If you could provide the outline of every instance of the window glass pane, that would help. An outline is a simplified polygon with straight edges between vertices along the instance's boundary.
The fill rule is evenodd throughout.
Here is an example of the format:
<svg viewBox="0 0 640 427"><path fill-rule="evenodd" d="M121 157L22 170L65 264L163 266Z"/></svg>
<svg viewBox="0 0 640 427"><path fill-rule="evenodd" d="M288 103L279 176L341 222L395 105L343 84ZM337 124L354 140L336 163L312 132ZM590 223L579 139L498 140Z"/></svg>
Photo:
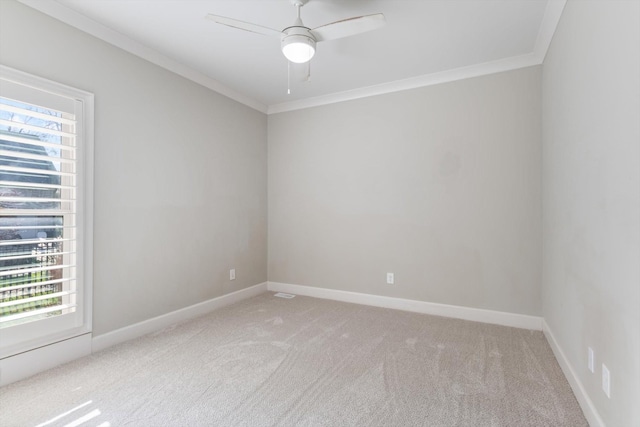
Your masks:
<svg viewBox="0 0 640 427"><path fill-rule="evenodd" d="M63 150L57 147L63 143L63 137L50 132L63 132L63 124L59 121L63 114L0 97L0 209L60 209L61 186L61 176L54 173L63 170L62 162ZM47 142L46 146L38 145L39 142ZM17 142L16 137L27 142Z"/></svg>
<svg viewBox="0 0 640 427"><path fill-rule="evenodd" d="M71 275L75 270L75 233L73 225L75 204L74 152L72 148L75 142L73 132L75 128L72 115L65 117L62 113L0 97L0 329L73 311L75 280Z"/></svg>
<svg viewBox="0 0 640 427"><path fill-rule="evenodd" d="M46 297L61 292L65 289L67 281L63 279L63 261L64 257L63 224L63 216L20 216L18 217L0 217L0 305L0 317L5 317L39 309L58 306L63 303L63 297ZM60 314L60 311L51 311L34 317L28 317L1 323L0 328ZM23 304L17 302L27 299Z"/></svg>

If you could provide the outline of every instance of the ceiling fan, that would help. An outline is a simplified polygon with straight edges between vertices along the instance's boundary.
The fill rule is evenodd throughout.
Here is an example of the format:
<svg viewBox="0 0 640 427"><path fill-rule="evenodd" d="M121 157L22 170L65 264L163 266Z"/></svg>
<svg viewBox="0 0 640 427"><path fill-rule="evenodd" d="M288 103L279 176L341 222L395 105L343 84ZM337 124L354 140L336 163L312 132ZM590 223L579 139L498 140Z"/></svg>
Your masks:
<svg viewBox="0 0 640 427"><path fill-rule="evenodd" d="M277 37L281 39L281 48L284 55L290 62L301 64L310 61L315 53L316 43L329 40L337 39L373 30L384 26L386 22L383 14L381 13L350 18L331 23L312 29L305 26L300 17L300 9L310 0L290 0L297 12L297 17L293 24L280 31L262 26L212 14L208 14L206 18L220 24L264 35Z"/></svg>

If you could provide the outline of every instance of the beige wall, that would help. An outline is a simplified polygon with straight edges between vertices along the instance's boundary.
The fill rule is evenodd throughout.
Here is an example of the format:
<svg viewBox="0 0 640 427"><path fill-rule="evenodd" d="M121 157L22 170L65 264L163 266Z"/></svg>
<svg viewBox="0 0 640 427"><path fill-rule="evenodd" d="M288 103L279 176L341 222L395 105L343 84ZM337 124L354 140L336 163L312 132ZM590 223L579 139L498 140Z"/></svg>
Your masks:
<svg viewBox="0 0 640 427"><path fill-rule="evenodd" d="M269 115L269 281L273 281L534 315L541 315L540 279L541 263L541 158L540 67L519 70L310 109ZM395 272L396 285L386 285L386 272Z"/></svg>
<svg viewBox="0 0 640 427"><path fill-rule="evenodd" d="M98 335L267 280L266 251L266 133L266 116L13 1L0 0L0 61L5 65L95 93L95 158L94 335ZM237 280L229 282L229 268L237 268Z"/></svg>
<svg viewBox="0 0 640 427"><path fill-rule="evenodd" d="M640 426L640 92L640 1L568 1L543 67L543 204L544 220L543 303L545 320L606 424L610 426ZM601 363L606 364L611 372L611 399L605 396L601 388ZM588 345L596 352L596 371L593 375L586 368Z"/></svg>

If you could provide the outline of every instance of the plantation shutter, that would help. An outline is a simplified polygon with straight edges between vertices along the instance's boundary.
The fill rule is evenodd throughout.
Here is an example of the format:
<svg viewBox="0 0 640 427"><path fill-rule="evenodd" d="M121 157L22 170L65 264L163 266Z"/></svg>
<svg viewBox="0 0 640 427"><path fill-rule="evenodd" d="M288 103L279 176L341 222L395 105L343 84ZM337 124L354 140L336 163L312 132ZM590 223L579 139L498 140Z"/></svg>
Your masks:
<svg viewBox="0 0 640 427"><path fill-rule="evenodd" d="M83 102L78 99L6 80L0 80L0 332L4 346L18 343L26 337L33 340L44 332L50 334L82 326L82 269L79 263L82 259L81 204L79 200L82 168L78 143L82 128Z"/></svg>

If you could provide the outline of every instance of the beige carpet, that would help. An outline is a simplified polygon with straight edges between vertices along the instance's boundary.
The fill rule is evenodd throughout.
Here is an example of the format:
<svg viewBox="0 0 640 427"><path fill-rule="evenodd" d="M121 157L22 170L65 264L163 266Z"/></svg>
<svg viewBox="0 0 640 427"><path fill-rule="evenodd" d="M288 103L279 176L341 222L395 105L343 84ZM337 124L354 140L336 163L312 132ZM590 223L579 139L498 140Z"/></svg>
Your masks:
<svg viewBox="0 0 640 427"><path fill-rule="evenodd" d="M289 301L267 293L191 321L106 350L0 389L0 426L20 426L271 426L361 425L392 426L584 426L588 425L542 333L538 332L297 296Z"/></svg>

